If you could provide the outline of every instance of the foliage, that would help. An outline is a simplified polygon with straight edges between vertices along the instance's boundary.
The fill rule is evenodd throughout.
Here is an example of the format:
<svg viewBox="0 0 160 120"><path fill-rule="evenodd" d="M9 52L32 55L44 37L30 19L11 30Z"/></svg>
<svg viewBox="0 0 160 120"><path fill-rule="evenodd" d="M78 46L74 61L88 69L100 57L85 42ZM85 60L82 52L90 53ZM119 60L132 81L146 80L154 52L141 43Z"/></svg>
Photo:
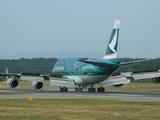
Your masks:
<svg viewBox="0 0 160 120"><path fill-rule="evenodd" d="M3 59L0 60L0 72L2 72L4 73L6 68L9 68L9 72L12 73L37 73L50 74L53 68L53 67L57 60L57 58L35 58L31 59L27 58L22 58L20 59L13 59L9 60ZM145 71L154 70L158 70L160 66L160 59L154 59L156 60L152 60L135 64L133 65L121 66L123 67L118 68L116 72L122 72L139 71ZM120 58L120 63L134 61L140 60L145 58L134 58L136 59L130 58ZM87 58L78 58L81 59L89 59ZM0 80L3 79L4 79L4 77L2 78L1 76ZM149 79L148 81L150 81Z"/></svg>
<svg viewBox="0 0 160 120"><path fill-rule="evenodd" d="M155 59L151 60L143 62L130 65L123 66L117 69L119 70L116 71L124 72L133 71L131 72L137 71L135 72L139 71L143 71L158 70L160 67L160 59ZM143 59L137 59L139 58L134 59L130 58L120 58L120 62L123 63L123 62L127 62L141 60Z"/></svg>
<svg viewBox="0 0 160 120"><path fill-rule="evenodd" d="M5 71L6 68L9 68L9 72L14 73L30 72L30 73L34 72L32 73L50 73L54 65L57 60L56 58L34 58L32 59L23 58L16 60L17 59L7 60L0 60L0 67L1 65L0 70L1 72Z"/></svg>

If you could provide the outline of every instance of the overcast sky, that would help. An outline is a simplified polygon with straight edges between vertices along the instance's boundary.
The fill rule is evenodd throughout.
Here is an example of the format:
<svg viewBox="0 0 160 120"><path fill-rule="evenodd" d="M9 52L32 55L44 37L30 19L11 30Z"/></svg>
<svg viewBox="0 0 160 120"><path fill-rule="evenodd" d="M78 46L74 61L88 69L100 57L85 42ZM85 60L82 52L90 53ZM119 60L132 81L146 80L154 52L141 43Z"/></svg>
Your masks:
<svg viewBox="0 0 160 120"><path fill-rule="evenodd" d="M103 56L106 49L113 25L115 20L119 19L121 21L120 25L120 29L118 51L118 57L143 58L155 58L160 57L160 0L13 0L0 0L0 59L18 59L23 57L26 58L32 58L39 57L50 58L54 57L58 58L71 57L79 57L100 58Z"/></svg>

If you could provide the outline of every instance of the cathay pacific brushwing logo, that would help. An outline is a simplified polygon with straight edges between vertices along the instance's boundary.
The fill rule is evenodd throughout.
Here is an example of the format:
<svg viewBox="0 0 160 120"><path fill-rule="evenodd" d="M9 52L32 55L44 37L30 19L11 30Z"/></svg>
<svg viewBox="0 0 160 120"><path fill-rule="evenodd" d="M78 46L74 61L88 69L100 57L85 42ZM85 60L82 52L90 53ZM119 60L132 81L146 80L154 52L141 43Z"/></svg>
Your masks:
<svg viewBox="0 0 160 120"><path fill-rule="evenodd" d="M109 43L109 48L116 54L117 53L115 49L115 47L117 40L117 28L114 35L114 36L110 44Z"/></svg>

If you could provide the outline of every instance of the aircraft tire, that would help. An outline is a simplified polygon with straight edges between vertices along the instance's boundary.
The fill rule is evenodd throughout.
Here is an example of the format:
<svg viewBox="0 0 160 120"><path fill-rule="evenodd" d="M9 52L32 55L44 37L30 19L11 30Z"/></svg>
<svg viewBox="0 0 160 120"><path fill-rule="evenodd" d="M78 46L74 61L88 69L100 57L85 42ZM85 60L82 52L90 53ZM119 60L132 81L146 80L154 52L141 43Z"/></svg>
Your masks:
<svg viewBox="0 0 160 120"><path fill-rule="evenodd" d="M65 89L64 92L68 92L68 88L63 88Z"/></svg>
<svg viewBox="0 0 160 120"><path fill-rule="evenodd" d="M81 88L75 88L75 92L82 92L84 90Z"/></svg>
<svg viewBox="0 0 160 120"><path fill-rule="evenodd" d="M105 92L105 89L101 87L99 88L97 88L97 92L101 92L101 93Z"/></svg>
<svg viewBox="0 0 160 120"><path fill-rule="evenodd" d="M60 92L64 92L62 87L61 89L60 87Z"/></svg>
<svg viewBox="0 0 160 120"><path fill-rule="evenodd" d="M75 92L78 92L78 88L75 88Z"/></svg>
<svg viewBox="0 0 160 120"><path fill-rule="evenodd" d="M100 92L100 88L97 88L97 92Z"/></svg>
<svg viewBox="0 0 160 120"><path fill-rule="evenodd" d="M67 88L63 87L65 88L60 88L60 92L68 92L68 88Z"/></svg>
<svg viewBox="0 0 160 120"><path fill-rule="evenodd" d="M96 91L95 88L88 88L88 92L95 92Z"/></svg>
<svg viewBox="0 0 160 120"><path fill-rule="evenodd" d="M84 91L82 90L84 89L80 88L80 92Z"/></svg>

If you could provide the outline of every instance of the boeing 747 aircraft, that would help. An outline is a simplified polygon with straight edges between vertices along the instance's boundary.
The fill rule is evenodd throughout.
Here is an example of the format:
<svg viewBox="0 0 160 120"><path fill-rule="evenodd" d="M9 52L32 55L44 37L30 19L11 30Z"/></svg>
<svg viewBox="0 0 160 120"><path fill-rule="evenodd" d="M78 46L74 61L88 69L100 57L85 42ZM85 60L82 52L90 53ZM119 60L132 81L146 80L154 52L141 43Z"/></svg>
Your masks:
<svg viewBox="0 0 160 120"><path fill-rule="evenodd" d="M29 75L10 73L1 73L0 75L4 75L8 76L11 75L13 76L9 79L8 79L7 83L9 87L14 88L18 86L18 81L17 79L29 81L32 81L32 84L33 88L37 89L41 89L43 87L43 83L44 79L48 79L50 81L50 85L54 85L59 87L61 92L67 92L69 87L70 88L75 88L75 91L83 91L83 89L88 88L88 92L105 92L105 91L104 87L112 85L116 87L120 87L124 84L128 83L130 77L131 78L136 80L141 79L148 78L152 78L152 82L160 83L160 72L158 71L154 71L137 73L133 73L131 72L118 74L118 75L114 73L118 67L125 65L146 61L146 60L137 61L133 62L120 63L118 58L117 57L118 38L119 34L120 20L116 20L113 27L107 48L104 55L102 59L96 60L85 60L73 58L65 58L57 60L56 64L54 66L52 71L53 75L45 75L39 74L38 76L34 75ZM98 84L100 88L95 89L93 85Z"/></svg>

